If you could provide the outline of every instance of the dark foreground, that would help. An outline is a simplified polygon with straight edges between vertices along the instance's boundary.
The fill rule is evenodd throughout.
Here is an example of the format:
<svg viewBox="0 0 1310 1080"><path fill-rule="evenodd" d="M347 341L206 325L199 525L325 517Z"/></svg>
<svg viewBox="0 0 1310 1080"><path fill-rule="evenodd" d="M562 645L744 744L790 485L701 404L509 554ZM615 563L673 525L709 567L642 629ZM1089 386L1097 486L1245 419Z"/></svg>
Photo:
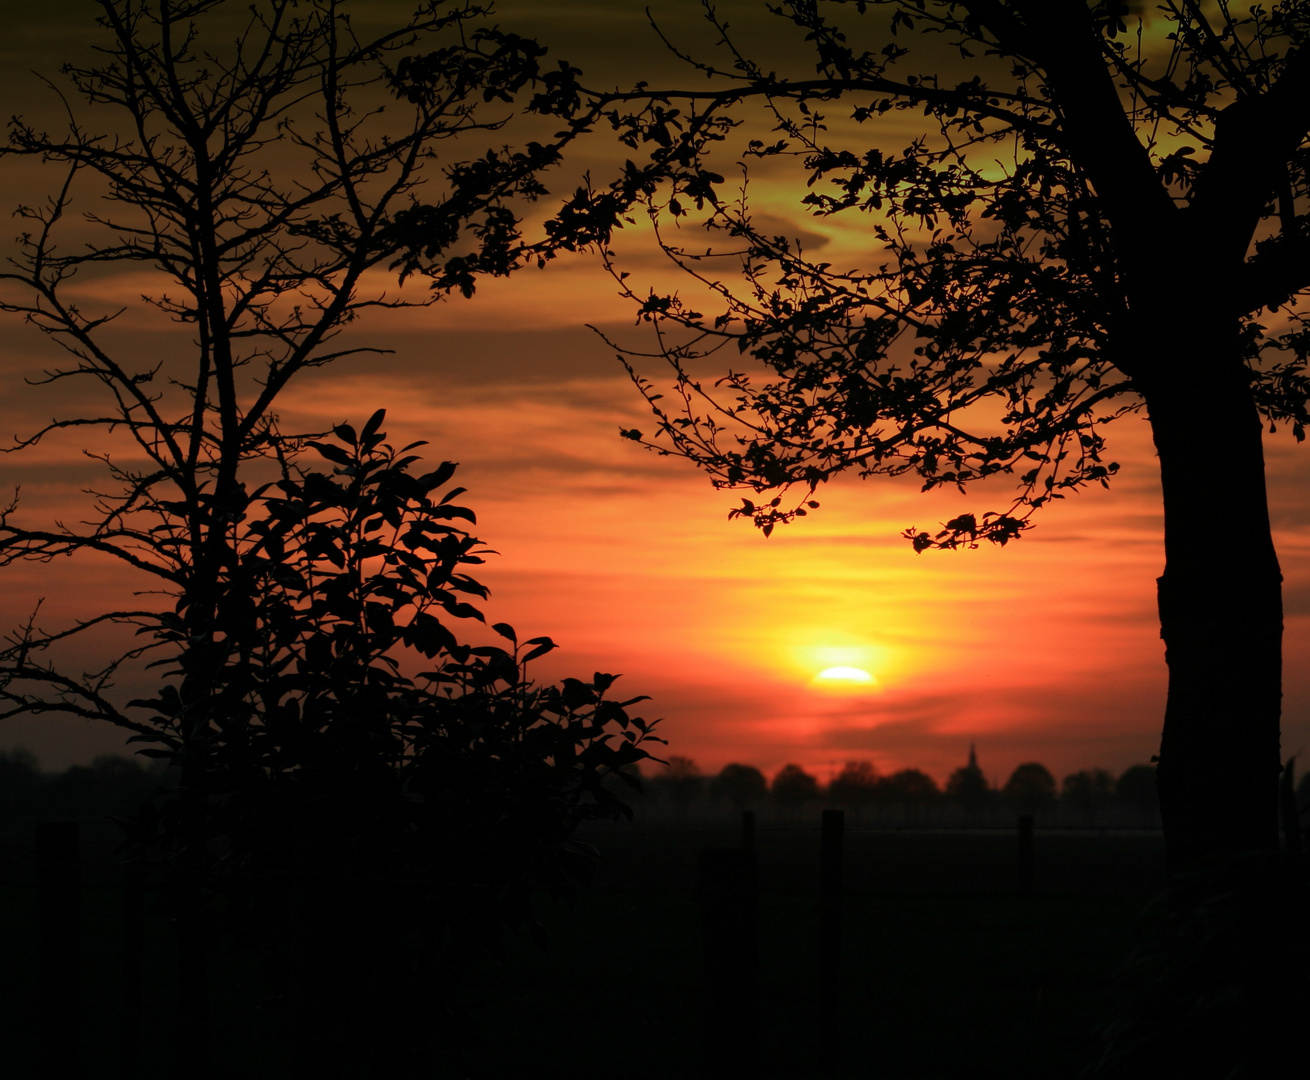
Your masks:
<svg viewBox="0 0 1310 1080"><path fill-rule="evenodd" d="M840 1007L825 1011L819 985L818 828L762 828L756 838L760 891L760 1078L824 1077L825 1048L837 1039L836 1076L917 1080L993 1077L1073 1078L1087 1057L1089 1035L1103 999L1105 979L1150 923L1142 913L1161 884L1162 840L1154 834L1038 833L1033 892L1020 896L1016 887L1016 837L1007 832L846 832ZM607 853L593 887L574 902L544 900L539 911L551 938L543 951L525 933L512 940L505 961L485 963L470 988L469 1001L488 1077L688 1078L706 1075L702 1049L706 1008L696 870L699 849L737 844L735 830L607 827L586 835ZM91 868L84 894L82 996L73 1032L87 1077L123 1075L121 894L110 871ZM4 1075L37 1077L47 1053L34 1007L36 894L20 863L12 862L2 891ZM216 1077L285 1077L295 1072L280 1052L271 1010L260 1006L253 963L230 955L218 959L216 1006ZM175 1076L170 1045L173 961L167 924L147 922L144 1041L132 1077Z"/></svg>

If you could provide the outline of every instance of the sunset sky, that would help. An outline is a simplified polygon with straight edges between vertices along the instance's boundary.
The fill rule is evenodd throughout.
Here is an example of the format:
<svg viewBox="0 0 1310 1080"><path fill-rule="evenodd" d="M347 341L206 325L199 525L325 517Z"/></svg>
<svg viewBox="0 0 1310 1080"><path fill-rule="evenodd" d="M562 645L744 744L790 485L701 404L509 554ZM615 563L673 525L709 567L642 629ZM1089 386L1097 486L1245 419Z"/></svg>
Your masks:
<svg viewBox="0 0 1310 1080"><path fill-rule="evenodd" d="M821 510L767 538L726 513L740 498L714 489L688 464L652 455L618 436L619 427L653 427L612 351L585 324L636 347L645 342L629 308L593 256L579 256L482 287L475 299L365 320L354 334L395 353L314 372L292 387L281 413L287 430L362 419L385 407L393 443L427 438L429 460L455 459L482 538L499 553L481 575L493 591L487 614L514 625L522 637L547 633L562 646L537 669L543 679L602 670L623 674L618 690L652 695L644 715L662 717L668 752L691 756L707 773L738 760L772 771L794 761L825 778L846 759L869 758L884 772L915 765L943 780L976 742L983 771L1000 783L1020 761L1040 760L1059 776L1092 765L1120 771L1155 752L1164 704L1165 668L1154 604L1154 581L1163 563L1157 469L1144 419L1127 418L1110 431L1112 457L1123 466L1110 491L1087 492L1041 513L1038 528L1008 548L916 555L899 534L910 525L929 530L963 510L1001 509L1009 503L1005 484L957 495L921 495L913 481L845 480L820 491ZM501 0L498 18L573 60L595 85L686 80L645 25L642 0L586 0L558 3ZM1309 752L1310 510L1306 450L1281 434L1267 442L1275 530L1286 583L1287 614L1284 755ZM5 112L53 116L50 94L27 69L48 74L92 37L87 0L62 0L0 11ZM48 625L128 587L115 567L66 563L53 567L10 568L0 598L0 624L16 626L43 595ZM0 435L23 432L58 409L50 393L21 384L51 354L40 337L10 318L0 336ZM28 508L68 509L94 474L70 443L0 460L0 486L21 484ZM756 181L756 204L828 257L869 258L868 222L807 221L798 208L796 178L770 172ZM53 770L120 747L119 734L77 721L40 717L4 722L0 746L27 745ZM586 169L602 181L625 156L602 131L547 181L564 195ZM620 244L632 278L666 286L676 281L643 228ZM721 3L751 40L787 56L778 20L760 20L761 0ZM0 201L10 206L41 197L41 169L0 159ZM667 0L654 8L670 32L699 47L706 42L694 0ZM867 688L825 690L812 677L834 664L860 667L876 678ZM123 340L141 348L183 343L186 336L126 317ZM133 302L137 282L100 281L97 295ZM403 5L368 4L371 13Z"/></svg>

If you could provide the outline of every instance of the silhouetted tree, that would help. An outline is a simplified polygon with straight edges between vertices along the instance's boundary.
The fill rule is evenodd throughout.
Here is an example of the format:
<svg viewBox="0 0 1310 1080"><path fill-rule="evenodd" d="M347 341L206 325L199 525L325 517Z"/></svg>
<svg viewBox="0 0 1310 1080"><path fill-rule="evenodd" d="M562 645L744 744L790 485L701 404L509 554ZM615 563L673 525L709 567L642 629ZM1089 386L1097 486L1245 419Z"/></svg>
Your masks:
<svg viewBox="0 0 1310 1080"><path fill-rule="evenodd" d="M1064 778L1060 795L1061 801L1089 820L1094 821L1099 811L1109 802L1115 791L1115 778L1104 769L1094 768L1079 771Z"/></svg>
<svg viewBox="0 0 1310 1080"><path fill-rule="evenodd" d="M879 777L875 766L870 760L846 762L841 772L829 783L827 795L830 801L836 804L850 807L856 811L874 802L877 796Z"/></svg>
<svg viewBox="0 0 1310 1080"><path fill-rule="evenodd" d="M842 5L782 0L770 10L795 27L799 74L749 56L709 4L722 58L692 61L709 80L679 92L640 89L613 106L610 119L630 147L652 147L650 165L634 167L586 204L596 209L644 198L669 256L705 284L708 301L646 292L615 266L615 276L659 334L655 355L672 364L674 392L666 394L637 367L642 352L626 350L659 432L624 434L703 467L717 486L751 491L734 512L768 531L816 508L815 489L838 473L917 475L926 488L959 488L992 476L1014 476L1019 488L1010 506L906 532L916 550L1008 542L1026 531L1036 510L1087 485L1106 485L1118 468L1106 453L1105 424L1131 413L1148 417L1162 472L1166 564L1157 597L1170 679L1157 776L1169 857L1175 867L1207 852L1276 845L1282 624L1279 567L1269 528L1261 429L1287 425L1299 441L1309 420L1305 322L1310 243L1306 214L1310 75L1304 4L1242 7L1168 1L1151 18L1169 25L1168 37L1129 34L1121 5L1080 0L866 0ZM804 207L822 219L866 213L871 246L865 269L815 259L796 242L751 218L747 188L716 158L749 99L760 102L777 138L751 138L740 163L798 161L808 175ZM695 212L724 243L676 242L669 228ZM757 361L762 377L735 366L718 380L704 377L707 356L719 353ZM903 138L883 120L918 113L923 127ZM870 129L861 143L849 123L825 123L832 108ZM742 268L739 287L722 277L722 265Z"/></svg>
<svg viewBox="0 0 1310 1080"><path fill-rule="evenodd" d="M164 610L92 612L69 629L46 632L30 623L0 660L0 714L55 711L108 720L141 735L152 731L106 697L118 666L149 653L176 655L187 672L178 706L186 711L184 770L202 758L230 633L247 598L225 592L236 557L235 534L260 479L298 443L277 431L274 402L295 375L378 349L338 341L341 330L371 308L422 306L455 289L471 294L478 274L508 274L525 259L507 200L539 195L538 172L558 159L560 140L514 152L469 145L502 126L514 95L539 83L540 46L480 23L487 6L465 0L436 0L370 40L355 36L347 0L262 0L250 6L230 0L99 0L102 34L98 66L65 69L71 92L68 128L53 135L15 118L3 155L34 157L59 178L47 202L18 209L25 225L0 309L21 316L69 354L69 361L48 371L45 382L92 392L62 394L63 415L19 440L12 449L27 450L56 432L86 427L102 433L93 453L109 478L85 527L33 527L13 504L0 515L0 565L86 552L110 556L177 601ZM71 294L73 278L113 271L157 275L158 291L141 298L141 308L195 333L190 353L143 353L113 337L122 309ZM402 259L401 228L418 213L433 236L423 266L439 292L422 300L403 299L363 286L367 273ZM110 623L138 632L143 643L100 671L72 675L42 663L42 651ZM76 245L58 245L76 197L105 197L111 210L89 217ZM95 130L73 112L75 99L94 105ZM443 199L418 211L413 198L418 185Z"/></svg>
<svg viewBox="0 0 1310 1080"><path fill-rule="evenodd" d="M753 766L731 762L723 768L710 783L710 794L716 798L727 798L738 811L755 806L763 801L768 789L768 782L763 773Z"/></svg>
<svg viewBox="0 0 1310 1080"><path fill-rule="evenodd" d="M911 768L898 771L879 781L878 785L879 799L887 802L899 804L924 804L933 802L941 796L941 791L934 779L920 770Z"/></svg>
<svg viewBox="0 0 1310 1080"><path fill-rule="evenodd" d="M977 763L975 748L971 745L968 763L954 771L948 778L945 790L946 796L970 810L975 810L984 804L991 792L985 776Z"/></svg>
<svg viewBox="0 0 1310 1080"><path fill-rule="evenodd" d="M658 785L668 796L673 803L679 816L685 815L691 802L700 794L703 784L703 778L699 768L693 759L682 755L670 755L663 773L658 778Z"/></svg>
<svg viewBox="0 0 1310 1080"><path fill-rule="evenodd" d="M18 209L24 228L3 284L0 309L21 317L68 354L43 380L59 391L56 419L19 438L12 450L29 450L50 436L85 428L104 475L80 524L39 523L14 503L0 511L0 566L87 553L109 557L140 579L136 609L85 612L69 627L48 629L31 620L0 654L0 714L59 712L115 723L179 765L181 801L165 822L176 880L191 891L179 900L181 1072L204 1080L204 960L209 939L201 922L213 799L264 767L241 680L250 676L253 619L248 557L279 534L250 531L272 507L259 486L296 460L306 441L277 429L278 397L300 373L379 350L341 339L342 330L370 309L429 304L456 290L468 296L480 275L510 273L528 259L511 203L543 194L539 176L578 129L515 149L488 144L515 109L515 98L549 91L554 75L540 71L541 47L486 23L488 6L467 0L431 0L370 37L357 34L348 0L98 0L99 50L88 64L64 68L67 123L51 133L17 117L1 154L39 160L48 177L41 201ZM120 302L88 298L80 284L118 272L149 283L136 310L183 334L149 351L119 333ZM148 710L116 699L113 685L122 667L146 660L177 672ZM103 668L69 672L47 658L114 628L134 642ZM389 268L426 273L436 291L412 300L372 287L370 274ZM402 232L421 225L425 240L420 261L402 247ZM68 227L80 200L98 200L74 232ZM372 525L354 539L372 542ZM415 204L420 184L430 202Z"/></svg>
<svg viewBox="0 0 1310 1080"><path fill-rule="evenodd" d="M1017 766L1002 790L1003 795L1024 813L1035 814L1054 805L1057 795L1057 785L1054 777L1047 768L1039 763L1031 762Z"/></svg>
<svg viewBox="0 0 1310 1080"><path fill-rule="evenodd" d="M1130 767L1121 774L1115 782L1114 790L1116 797L1141 814L1153 814L1158 812L1158 796L1156 787L1155 766L1147 764L1138 764Z"/></svg>
<svg viewBox="0 0 1310 1080"><path fill-rule="evenodd" d="M817 779L797 764L787 764L782 767L774 777L770 785L770 795L777 805L791 812L795 812L805 805L813 802L818 798L819 788Z"/></svg>

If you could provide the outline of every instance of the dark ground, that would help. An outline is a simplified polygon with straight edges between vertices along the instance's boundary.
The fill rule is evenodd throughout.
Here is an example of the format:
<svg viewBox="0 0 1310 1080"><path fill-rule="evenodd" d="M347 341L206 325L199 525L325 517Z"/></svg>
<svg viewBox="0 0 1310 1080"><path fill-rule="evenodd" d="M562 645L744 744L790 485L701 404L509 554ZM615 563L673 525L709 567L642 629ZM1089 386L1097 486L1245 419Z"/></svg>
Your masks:
<svg viewBox="0 0 1310 1080"><path fill-rule="evenodd" d="M1137 940L1144 909L1162 883L1163 846L1159 835L1038 834L1036 890L1028 896L1016 895L1016 837L1006 833L855 832L848 832L845 847L846 892L839 1076L876 1078L1070 1077L1081 1067L1104 978ZM629 1077L693 1076L703 991L700 984L698 907L693 889L698 849L735 841L730 832L633 831L605 837L607 857L592 893L555 923L559 959L521 952L510 970L486 971L487 985L511 990L514 1040L501 1043L503 1059L518 1063L546 1046L593 1045L592 1062L625 1060ZM818 829L763 830L757 837L761 895L762 1077L818 1076ZM576 1003L589 999L613 1003L609 1019L583 1020Z"/></svg>
<svg viewBox="0 0 1310 1080"><path fill-rule="evenodd" d="M1163 882L1159 834L1037 833L1034 892L1017 895L1017 837L1007 832L851 830L847 831L839 1076L893 1080L1074 1077L1082 1065L1106 976L1132 947L1145 924L1141 914ZM740 836L724 827L643 829L616 825L585 834L607 855L592 888L574 902L544 900L539 911L551 944L542 952L524 934L513 939L506 961L486 964L477 972L468 996L493 1077L687 1078L699 1076L704 996L696 868L700 848L735 845ZM818 999L818 830L816 826L762 827L756 837L760 886L761 1078L819 1078L820 1021ZM120 1073L121 896L110 866L88 869L83 918L83 996L76 1036L88 1076L112 1077ZM0 963L7 974L0 996L8 1077L36 1076L40 1041L34 1012L36 900L20 836L11 835L0 905L5 931ZM282 1077L288 1071L259 1032L261 1021L250 962L232 957L220 963L216 1025L217 1077ZM133 1079L173 1076L169 1043L171 945L167 926L155 921L147 928L146 1045ZM90 844L89 862L104 861L107 848Z"/></svg>

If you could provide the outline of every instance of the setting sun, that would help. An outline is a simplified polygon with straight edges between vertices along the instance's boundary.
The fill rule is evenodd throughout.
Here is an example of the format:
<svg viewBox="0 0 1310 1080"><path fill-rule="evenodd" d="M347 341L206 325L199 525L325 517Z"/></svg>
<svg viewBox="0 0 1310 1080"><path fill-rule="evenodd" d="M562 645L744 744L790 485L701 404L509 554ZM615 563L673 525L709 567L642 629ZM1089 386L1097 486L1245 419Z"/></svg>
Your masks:
<svg viewBox="0 0 1310 1080"><path fill-rule="evenodd" d="M870 673L860 668L849 666L834 666L823 670L815 676L815 682L820 684L852 686L857 685L873 685L876 681Z"/></svg>

